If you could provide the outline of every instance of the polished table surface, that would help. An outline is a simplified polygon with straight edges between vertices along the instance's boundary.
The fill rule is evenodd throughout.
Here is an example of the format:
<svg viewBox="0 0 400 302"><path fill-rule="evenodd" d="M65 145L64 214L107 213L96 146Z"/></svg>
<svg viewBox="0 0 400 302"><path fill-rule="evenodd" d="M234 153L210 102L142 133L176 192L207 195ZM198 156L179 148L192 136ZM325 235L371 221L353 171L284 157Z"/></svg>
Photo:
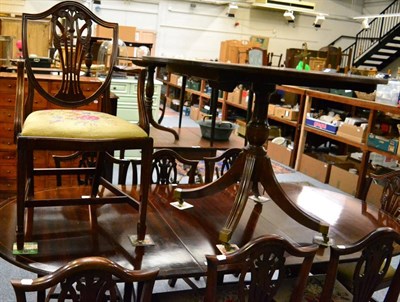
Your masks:
<svg viewBox="0 0 400 302"><path fill-rule="evenodd" d="M137 211L125 204L99 206L96 210L96 220L89 222L88 206L34 208L33 229L29 222L27 241L38 242L39 250L37 255L12 255L12 245L15 240L15 199L4 200L0 205L0 255L6 260L23 268L41 275L53 271L72 259L92 255L104 256L117 262L127 268L141 268L160 267L159 279L204 275L206 271L205 254L218 254L218 233L233 204L238 185L231 186L227 189L206 198L189 200L195 207L185 210L179 210L169 204L173 199L173 186L156 185L151 188L147 218L147 232L154 241L155 245L136 247L132 246L128 236L136 233ZM349 196L313 187L288 184L282 184L283 189L297 205L305 211L330 224L330 237L339 245L353 242L380 226L389 226L400 232L400 224L374 207ZM268 201L258 204L249 199L236 231L232 237L232 242L241 246L250 239L263 234L280 234L292 241L302 244L311 244L316 232L299 224L288 216L274 202ZM57 194L66 198L72 194L86 194L81 187L45 191L37 194ZM321 247L315 259L315 263L326 263L329 257L329 249ZM135 187L126 186L125 191L134 196L138 195Z"/></svg>

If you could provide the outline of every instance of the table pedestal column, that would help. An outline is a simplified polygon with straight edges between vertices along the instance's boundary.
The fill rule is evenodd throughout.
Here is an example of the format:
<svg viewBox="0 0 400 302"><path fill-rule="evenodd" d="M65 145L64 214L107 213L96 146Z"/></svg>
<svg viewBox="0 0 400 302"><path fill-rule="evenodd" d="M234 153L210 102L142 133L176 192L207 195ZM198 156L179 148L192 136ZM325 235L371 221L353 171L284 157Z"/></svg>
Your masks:
<svg viewBox="0 0 400 302"><path fill-rule="evenodd" d="M329 228L327 224L318 220L304 212L292 202L282 189L277 180L273 171L270 158L267 156L263 145L267 141L269 133L269 127L267 119L268 102L265 101L275 89L275 85L264 85L253 85L252 90L255 94L255 105L252 117L247 126L246 133L246 137L249 143L244 149L232 166L222 177L211 183L199 188L191 189L177 189L175 195L180 200L191 198L200 198L220 191L235 183L240 180L239 190L230 213L224 227L220 232L219 238L222 243L228 244L242 214L250 193L258 195L258 183L260 183L271 198L280 208L292 218L303 225L309 228L319 232L326 236Z"/></svg>

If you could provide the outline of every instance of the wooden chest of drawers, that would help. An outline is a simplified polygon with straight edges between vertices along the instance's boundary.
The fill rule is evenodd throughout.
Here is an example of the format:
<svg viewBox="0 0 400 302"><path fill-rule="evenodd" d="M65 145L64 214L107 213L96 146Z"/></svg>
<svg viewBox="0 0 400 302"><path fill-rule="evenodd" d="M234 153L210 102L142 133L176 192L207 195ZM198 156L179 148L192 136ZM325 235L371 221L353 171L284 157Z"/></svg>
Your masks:
<svg viewBox="0 0 400 302"><path fill-rule="evenodd" d="M14 143L14 112L16 89L16 75L12 73L0 73L0 198L5 198L16 194L16 146ZM59 76L47 75L41 75L42 81L42 86L49 91L56 91L60 84ZM39 152L35 154L35 166L54 166L52 155L47 152ZM83 90L89 94L93 93L100 85L100 81L96 78L81 78L84 88ZM57 182L49 177L39 177L35 183L35 188L40 189L52 186ZM35 110L39 109L54 108L55 106L49 103L39 95L35 95L34 108ZM100 110L101 106L100 102L94 102L85 108L92 110ZM69 179L64 180L69 182Z"/></svg>

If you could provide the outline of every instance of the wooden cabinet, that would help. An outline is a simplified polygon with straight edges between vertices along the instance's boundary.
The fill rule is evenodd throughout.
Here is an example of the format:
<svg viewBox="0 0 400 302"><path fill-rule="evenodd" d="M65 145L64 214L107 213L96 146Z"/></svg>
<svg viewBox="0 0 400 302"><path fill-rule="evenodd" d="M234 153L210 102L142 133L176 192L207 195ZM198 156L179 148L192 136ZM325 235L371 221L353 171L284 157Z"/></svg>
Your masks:
<svg viewBox="0 0 400 302"><path fill-rule="evenodd" d="M124 119L133 123L138 122L139 118L138 106L137 99L137 78L130 76L124 78L116 78L112 79L110 89L111 92L118 96L117 108L116 115ZM162 83L156 80L154 83L154 89L152 109L152 114L155 120L157 120L159 115L159 109L161 89ZM129 150L125 152L125 158L140 158L140 153L136 150ZM119 152L116 152L115 155L119 157Z"/></svg>
<svg viewBox="0 0 400 302"><path fill-rule="evenodd" d="M49 57L50 25L50 21L30 21L28 32L28 45L30 45L30 53L35 54L39 57ZM2 17L4 18L0 18L0 35L12 37L13 41L12 46L12 57L14 58L17 51L15 44L17 40L22 40L22 22L20 18Z"/></svg>
<svg viewBox="0 0 400 302"><path fill-rule="evenodd" d="M16 146L14 143L14 112L16 88L16 74L12 73L0 73L0 127L1 131L0 140L0 199L8 196L15 195L16 189ZM39 167L42 166L54 166L52 155L47 152L37 152L35 155L35 165ZM48 91L54 91L60 82L58 76L42 75L41 85ZM80 78L85 88L84 91L90 94L99 87L100 83L96 78ZM36 94L34 102L34 110L49 108L54 108L55 106L48 103L40 96ZM35 182L35 186L39 189L55 185L56 181L47 177L41 177ZM100 102L95 102L85 108L93 110L100 110Z"/></svg>
<svg viewBox="0 0 400 302"><path fill-rule="evenodd" d="M110 89L111 92L118 96L117 111L117 116L122 118L131 122L138 122L138 117L137 90L137 78L129 76L125 78L118 78L112 79ZM155 81L154 86L153 104L152 111L153 116L156 121L159 115L159 108L161 89L162 83L158 81Z"/></svg>

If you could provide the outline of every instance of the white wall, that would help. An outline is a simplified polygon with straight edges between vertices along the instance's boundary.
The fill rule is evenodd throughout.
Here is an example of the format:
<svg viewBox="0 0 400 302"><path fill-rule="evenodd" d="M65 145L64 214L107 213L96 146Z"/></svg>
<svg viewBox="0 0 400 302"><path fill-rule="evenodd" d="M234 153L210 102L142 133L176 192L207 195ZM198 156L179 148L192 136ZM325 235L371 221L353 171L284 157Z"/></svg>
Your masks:
<svg viewBox="0 0 400 302"><path fill-rule="evenodd" d="M248 39L252 35L266 36L270 38L269 51L279 54L285 54L287 48L301 48L302 42L307 42L310 49L318 49L327 45L342 35L353 36L360 30L360 25L351 17L363 14L367 11L371 14L380 12L390 1L386 3L380 1L378 6L373 0L365 0L366 7L361 7L359 1L345 0L313 0L316 4L316 11L328 13L329 15L320 29L316 30L312 25L315 17L303 14L296 14L295 26L288 25L283 17L283 11L260 9L252 9L240 7L234 18L227 17L227 5L213 5L202 3L196 3L196 8L191 8L189 1L179 1L167 0L153 1L103 0L100 7L93 6L90 0L82 0L101 17L110 21L118 21L120 25L134 26L141 29L151 30L157 32L156 55L162 55L211 59L217 59L219 55L220 41L234 39ZM39 12L55 4L59 0L25 0L23 5L15 5L15 0L0 0L0 12L12 12L16 13L29 12ZM343 48L349 45L352 41L344 38L337 45Z"/></svg>

